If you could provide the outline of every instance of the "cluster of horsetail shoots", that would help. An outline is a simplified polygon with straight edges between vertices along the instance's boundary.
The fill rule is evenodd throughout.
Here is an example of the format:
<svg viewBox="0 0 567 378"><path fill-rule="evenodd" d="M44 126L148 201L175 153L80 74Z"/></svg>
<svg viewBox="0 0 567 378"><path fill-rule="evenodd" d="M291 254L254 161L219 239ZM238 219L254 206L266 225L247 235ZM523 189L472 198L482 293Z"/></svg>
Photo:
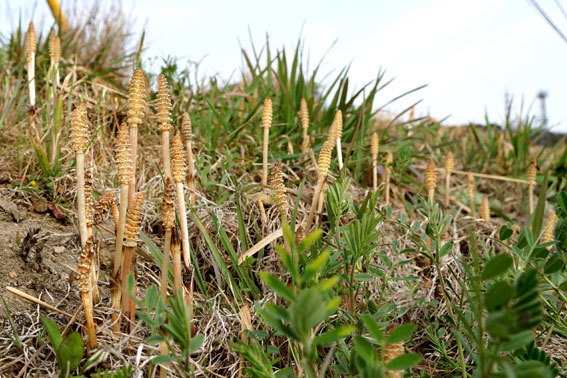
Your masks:
<svg viewBox="0 0 567 378"><path fill-rule="evenodd" d="M526 174L528 181L528 189L529 205L529 209L530 215L534 210L534 189L537 172L537 159L533 157L529 159L529 164L527 169Z"/></svg>
<svg viewBox="0 0 567 378"><path fill-rule="evenodd" d="M134 300L126 295L128 292L127 278L130 273L132 265L135 260L136 249L139 236L139 231L141 226L142 214L142 208L145 196L144 193L136 193L133 201L128 209L128 215L124 231L124 244L121 269L121 279L123 295L122 302L122 311L125 316L129 314L132 321L130 328L131 332L134 326L135 308L135 304ZM133 290L130 294L134 296L136 292L136 275L134 275L134 286Z"/></svg>
<svg viewBox="0 0 567 378"><path fill-rule="evenodd" d="M331 134L330 137L323 145L320 151L318 163L318 179L314 191L312 202L308 216L304 226L304 231L307 235L309 233L315 214L319 201L323 186L325 184L329 168L330 167L332 151L333 151L335 143L331 139Z"/></svg>
<svg viewBox="0 0 567 378"><path fill-rule="evenodd" d="M190 191L189 196L190 203L193 207L195 204L195 174L194 161L192 145L192 128L191 119L188 113L183 113L182 118L181 132L185 145L185 149L187 160L187 185Z"/></svg>
<svg viewBox="0 0 567 378"><path fill-rule="evenodd" d="M135 192L136 175L137 153L138 126L142 124L144 115L146 92L145 76L141 68L137 68L134 72L132 76L129 89L128 116L127 122L129 127L132 161L132 173L130 177L128 195L131 202Z"/></svg>
<svg viewBox="0 0 567 378"><path fill-rule="evenodd" d="M160 131L162 140L162 154L165 177L171 179L170 153L170 144L169 142L170 138L171 122L170 118L171 108L172 107L167 80L162 73L158 77L157 110L156 114L158 123L158 130Z"/></svg>
<svg viewBox="0 0 567 378"><path fill-rule="evenodd" d="M175 185L178 203L182 243L184 263L188 268L191 266L189 252L188 228L187 223L187 218L183 184L185 176L186 165L183 146L180 135L178 132L174 138L172 146L172 174Z"/></svg>
<svg viewBox="0 0 567 378"><path fill-rule="evenodd" d="M428 197L431 204L435 203L434 202L434 197L435 193L437 176L436 172L436 168L434 163L431 159L427 165L425 176L425 181L426 187L428 191Z"/></svg>
<svg viewBox="0 0 567 378"><path fill-rule="evenodd" d="M451 174L454 169L454 157L452 151L449 151L446 155L444 164L445 174L445 207L448 208L450 204L450 192Z"/></svg>
<svg viewBox="0 0 567 378"><path fill-rule="evenodd" d="M34 107L36 102L35 83L35 56L37 44L36 34L33 22L30 22L29 25L28 30L25 35L24 44L24 49L26 61L27 77L29 92L30 106Z"/></svg>
<svg viewBox="0 0 567 378"><path fill-rule="evenodd" d="M474 190L475 185L474 181L474 177L473 175L470 171L467 175L467 192L469 199L471 216L475 219L476 213L475 209Z"/></svg>
<svg viewBox="0 0 567 378"><path fill-rule="evenodd" d="M94 322L93 297L92 291L94 286L91 280L90 273L92 269L92 265L94 264L94 248L92 238L89 238L83 248L80 257L80 263L77 270L78 272L78 284L83 305L85 314L87 332L88 334L88 346L91 350L95 348L97 344L95 323Z"/></svg>
<svg viewBox="0 0 567 378"><path fill-rule="evenodd" d="M379 140L378 135L375 131L372 135L371 144L372 169L372 175L373 191L377 191L378 162L379 142Z"/></svg>
<svg viewBox="0 0 567 378"><path fill-rule="evenodd" d="M386 153L385 166L384 171L385 169L385 202L386 204L390 204L390 190L391 172L393 161L393 155L391 151L387 151Z"/></svg>
<svg viewBox="0 0 567 378"><path fill-rule="evenodd" d="M80 229L81 246L83 249L87 240L87 229L85 195L85 151L88 145L89 137L86 105L82 102L73 110L71 118L70 135L70 140L76 155L77 192L79 229Z"/></svg>
<svg viewBox="0 0 567 378"><path fill-rule="evenodd" d="M50 32L48 47L49 45L50 65L50 71L53 76L53 85L56 89L59 85L60 78L59 77L59 64L61 56L61 44L59 36L56 34L55 29L52 29L51 34Z"/></svg>

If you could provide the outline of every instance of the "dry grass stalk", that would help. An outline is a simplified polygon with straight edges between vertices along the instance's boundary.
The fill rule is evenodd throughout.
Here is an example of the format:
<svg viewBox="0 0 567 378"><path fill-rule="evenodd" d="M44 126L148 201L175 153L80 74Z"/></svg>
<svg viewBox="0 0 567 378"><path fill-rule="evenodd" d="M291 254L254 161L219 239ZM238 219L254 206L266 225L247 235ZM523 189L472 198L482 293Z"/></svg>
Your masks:
<svg viewBox="0 0 567 378"><path fill-rule="evenodd" d="M70 136L72 147L76 155L77 190L78 213L81 242L81 247L84 248L87 240L87 228L85 196L85 157L84 153L88 145L88 138L89 140L87 113L85 104L81 102L74 110L71 117Z"/></svg>
<svg viewBox="0 0 567 378"><path fill-rule="evenodd" d="M526 174L528 181L528 187L529 205L529 209L530 215L534 210L534 188L536 180L537 170L537 158L533 157L529 159L529 164L527 169Z"/></svg>
<svg viewBox="0 0 567 378"><path fill-rule="evenodd" d="M436 172L436 168L434 163L431 159L427 165L425 175L425 185L428 191L428 197L431 204L435 203L434 202L434 198L436 186L436 181L437 177Z"/></svg>
<svg viewBox="0 0 567 378"><path fill-rule="evenodd" d="M262 185L267 186L268 184L268 152L269 134L269 130L272 124L272 101L270 97L267 97L264 102L262 120L262 127L264 131L263 143L262 178Z"/></svg>
<svg viewBox="0 0 567 378"><path fill-rule="evenodd" d="M391 173L391 169L393 162L393 156L392 152L388 151L387 153L386 151L385 168L385 183L386 181L385 190L385 202L386 204L390 204L390 191Z"/></svg>
<svg viewBox="0 0 567 378"><path fill-rule="evenodd" d="M451 174L454 168L454 157L452 151L449 151L446 156L444 164L445 174L445 207L448 208L450 204L450 188Z"/></svg>
<svg viewBox="0 0 567 378"><path fill-rule="evenodd" d="M128 210L128 215L126 225L124 231L124 246L121 270L121 280L123 294L128 292L127 278L131 270L132 264L135 260L135 254L138 240L142 217L142 207L145 196L144 193L138 193L134 195L134 200ZM132 322L130 326L130 331L132 331L134 325L135 309L135 303L132 298L124 296L122 302L122 311L124 315L130 314L130 318ZM136 294L136 277L134 277L134 287L130 295L135 296Z"/></svg>
<svg viewBox="0 0 567 378"><path fill-rule="evenodd" d="M332 140L332 134L330 134L329 139L323 145L320 151L318 165L318 180L315 188L311 206L309 214L304 226L304 231L307 235L309 233L311 226L319 201L323 186L326 180L331 161L331 157L333 149L335 144Z"/></svg>
<svg viewBox="0 0 567 378"><path fill-rule="evenodd" d="M338 110L335 115L335 117L330 131L329 138L331 140L336 144L337 149L337 153L338 165L339 171L341 171L343 166L343 162L341 142L343 125L343 119L341 110Z"/></svg>
<svg viewBox="0 0 567 378"><path fill-rule="evenodd" d="M169 259L171 244L172 229L175 227L175 212L174 208L175 196L175 188L171 179L166 178L163 200L162 211L162 220L165 231L164 246L163 250L160 283L160 292L165 304L167 293L167 282L169 263Z"/></svg>
<svg viewBox="0 0 567 378"><path fill-rule="evenodd" d="M475 186L473 174L469 172L467 175L467 193L469 198L471 215L474 218L476 216L474 196L474 186Z"/></svg>
<svg viewBox="0 0 567 378"><path fill-rule="evenodd" d="M132 161L132 172L130 177L128 194L130 202L133 201L135 191L137 156L137 146L138 128L142 123L144 115L146 92L146 85L144 73L141 68L137 68L134 72L132 76L129 89L128 116L127 122L129 126Z"/></svg>
<svg viewBox="0 0 567 378"><path fill-rule="evenodd" d="M58 313L66 316L73 319L74 315L71 314L59 309L58 308L43 301L18 289L6 285L6 291L7 291L24 299Z"/></svg>
<svg viewBox="0 0 567 378"><path fill-rule="evenodd" d="M173 141L172 150L172 173L175 184L177 196L182 240L183 256L185 265L189 268L191 265L189 253L189 244L186 207L183 186L183 182L185 175L185 171L186 167L185 162L183 147L180 134L176 134Z"/></svg>
<svg viewBox="0 0 567 378"><path fill-rule="evenodd" d="M375 131L372 135L371 144L372 169L373 191L377 191L377 186L378 164L379 141L378 135Z"/></svg>
<svg viewBox="0 0 567 378"><path fill-rule="evenodd" d="M158 130L160 131L162 140L162 154L165 177L172 179L170 161L170 138L171 122L170 118L171 108L172 108L168 85L166 77L161 73L158 77L157 110L156 114L158 123Z"/></svg>
<svg viewBox="0 0 567 378"><path fill-rule="evenodd" d="M487 221L490 220L490 211L488 197L485 195L482 200L481 207L480 205L479 212L480 218Z"/></svg>
<svg viewBox="0 0 567 378"><path fill-rule="evenodd" d="M241 327L240 338L244 343L248 343L249 339L245 331L252 331L252 327L251 316L250 311L248 305L244 304L241 308L239 314L240 321ZM244 362L244 358L241 354L240 358L239 371L239 378L243 375Z"/></svg>
<svg viewBox="0 0 567 378"><path fill-rule="evenodd" d="M558 219L555 211L553 211L549 216L546 222L543 230L541 239L541 243L546 243L550 242L554 240L554 232L556 224Z"/></svg>
<svg viewBox="0 0 567 378"><path fill-rule="evenodd" d="M59 73L59 64L61 56L61 45L59 35L58 37L56 33L54 28L52 30L49 37L49 41L48 46L49 44L50 66L50 70L53 80L53 85L56 89L59 85L60 80Z"/></svg>
<svg viewBox="0 0 567 378"><path fill-rule="evenodd" d="M181 132L185 145L186 154L187 160L187 185L190 191L189 196L190 203L193 207L195 204L195 176L196 174L194 166L194 160L192 146L192 126L190 117L188 113L183 113L182 118Z"/></svg>
<svg viewBox="0 0 567 378"><path fill-rule="evenodd" d="M91 350L95 348L97 343L96 336L96 330L94 321L93 304L93 287L91 279L91 274L94 257L94 248L92 238L89 238L85 246L82 251L80 258L80 263L78 269L78 282L85 315L89 342L87 347Z"/></svg>
<svg viewBox="0 0 567 378"><path fill-rule="evenodd" d="M26 60L27 77L29 90L30 106L34 107L36 102L35 83L35 56L37 44L36 34L33 22L30 21L28 29L25 35L24 44L24 49Z"/></svg>

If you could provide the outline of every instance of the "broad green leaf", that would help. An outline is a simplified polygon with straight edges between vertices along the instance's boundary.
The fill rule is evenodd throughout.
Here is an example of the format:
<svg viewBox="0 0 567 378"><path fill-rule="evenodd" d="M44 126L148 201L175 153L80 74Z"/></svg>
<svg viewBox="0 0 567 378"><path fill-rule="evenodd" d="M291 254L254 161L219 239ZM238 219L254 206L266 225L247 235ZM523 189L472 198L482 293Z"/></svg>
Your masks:
<svg viewBox="0 0 567 378"><path fill-rule="evenodd" d="M204 341L204 335L202 334L197 334L192 338L190 342L189 353L193 353L194 352L200 348Z"/></svg>
<svg viewBox="0 0 567 378"><path fill-rule="evenodd" d="M151 285L146 292L145 301L145 305L147 310L152 310L156 304L159 294L159 293L158 289L156 285Z"/></svg>
<svg viewBox="0 0 567 378"><path fill-rule="evenodd" d="M501 349L503 351L511 351L516 350L528 344L534 340L534 336L531 330L527 330L520 333L511 336L510 340L502 344Z"/></svg>
<svg viewBox="0 0 567 378"><path fill-rule="evenodd" d="M284 283L273 275L269 273L265 272L258 272L260 278L273 290L280 296L285 299L291 302L295 301L295 296L289 287Z"/></svg>
<svg viewBox="0 0 567 378"><path fill-rule="evenodd" d="M313 342L314 344L319 345L319 344L326 345L330 344L338 340L348 336L356 331L356 327L352 326L344 326L342 327L336 328L323 333L315 338Z"/></svg>
<svg viewBox="0 0 567 378"><path fill-rule="evenodd" d="M485 296L485 305L488 310L493 310L497 309L506 305L512 297L514 293L513 288L506 282L501 281L494 284L487 292Z"/></svg>
<svg viewBox="0 0 567 378"><path fill-rule="evenodd" d="M58 327L55 322L45 317L41 317L41 321L51 343L55 351L58 351L60 346L63 339L61 335Z"/></svg>
<svg viewBox="0 0 567 378"><path fill-rule="evenodd" d="M513 231L509 226L505 225L504 225L500 228L499 233L499 237L501 241L502 241L506 240L512 236L513 232Z"/></svg>
<svg viewBox="0 0 567 378"><path fill-rule="evenodd" d="M153 358L152 361L155 364L162 364L167 363L173 361L175 361L175 358L169 355L160 355Z"/></svg>
<svg viewBox="0 0 567 378"><path fill-rule="evenodd" d="M482 273L482 279L484 280L491 279L506 272L513 265L513 261L512 257L504 253L502 253L497 255L491 260L487 263Z"/></svg>
<svg viewBox="0 0 567 378"><path fill-rule="evenodd" d="M308 282L312 278L318 273L320 273L328 259L331 251L327 249L321 253L310 263L307 266L302 277L302 282Z"/></svg>
<svg viewBox="0 0 567 378"><path fill-rule="evenodd" d="M72 372L78 366L80 362L83 357L84 351L84 344L81 335L77 332L72 332L61 344L59 350L59 354L61 358L62 367L60 366L61 370L67 372ZM66 370L68 366L70 370Z"/></svg>
<svg viewBox="0 0 567 378"><path fill-rule="evenodd" d="M149 344L157 344L161 342L163 342L166 340L160 335L153 335L146 338L146 342Z"/></svg>
<svg viewBox="0 0 567 378"><path fill-rule="evenodd" d="M451 250L453 246L453 242L451 241L446 243L445 243L439 252L439 258L441 258L448 254Z"/></svg>
<svg viewBox="0 0 567 378"><path fill-rule="evenodd" d="M408 353L397 357L392 360L386 365L386 369L391 370L406 370L419 363L422 359L421 355L414 353Z"/></svg>
<svg viewBox="0 0 567 378"><path fill-rule="evenodd" d="M563 269L565 265L563 259L557 254L555 254L550 257L547 261L544 267L544 273L547 274L552 274L559 271Z"/></svg>
<svg viewBox="0 0 567 378"><path fill-rule="evenodd" d="M372 316L368 314L366 314L362 316L363 320L363 321L366 328L374 339L380 344L382 344L384 340L383 339L384 337L378 325Z"/></svg>
<svg viewBox="0 0 567 378"><path fill-rule="evenodd" d="M410 337L413 332L415 331L416 327L413 323L405 323L393 329L388 336L386 340L386 345L394 344L402 341Z"/></svg>

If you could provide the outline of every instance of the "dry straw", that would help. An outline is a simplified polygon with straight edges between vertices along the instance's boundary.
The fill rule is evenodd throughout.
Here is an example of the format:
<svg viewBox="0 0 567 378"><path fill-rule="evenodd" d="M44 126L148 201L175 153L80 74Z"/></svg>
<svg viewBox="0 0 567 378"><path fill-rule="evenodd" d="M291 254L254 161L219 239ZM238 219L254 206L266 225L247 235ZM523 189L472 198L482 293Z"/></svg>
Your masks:
<svg viewBox="0 0 567 378"><path fill-rule="evenodd" d="M378 135L375 131L372 135L371 144L372 169L372 174L373 190L376 191L377 189L377 180L378 160L379 144L379 140Z"/></svg>
<svg viewBox="0 0 567 378"><path fill-rule="evenodd" d="M189 196L190 203L193 207L195 204L195 172L193 152L192 145L192 126L191 119L188 113L183 113L182 118L181 132L185 146L185 151L187 159L187 185L190 191Z"/></svg>
<svg viewBox="0 0 567 378"><path fill-rule="evenodd" d="M168 85L166 77L161 73L158 77L157 110L156 114L158 123L158 129L161 133L162 141L162 153L164 170L166 178L172 178L171 174L170 157L169 150L170 152L170 138L171 122L170 118L171 108L172 108Z"/></svg>
<svg viewBox="0 0 567 378"><path fill-rule="evenodd" d="M142 216L142 208L145 196L144 193L136 193L133 201L128 210L128 215L126 225L124 231L124 235L125 239L121 270L121 280L123 293L128 293L127 277L130 273L133 262L135 265L135 256ZM123 294L122 307L122 311L124 315L130 314L130 320L132 321L130 325L130 331L132 331L134 326L135 310L135 301L127 295ZM136 276L134 273L134 287L130 295L136 296Z"/></svg>
<svg viewBox="0 0 567 378"><path fill-rule="evenodd" d="M490 220L490 211L488 197L484 194L479 211L480 218L487 221Z"/></svg>
<svg viewBox="0 0 567 378"><path fill-rule="evenodd" d="M191 265L189 254L189 243L188 234L187 217L183 185L186 167L184 155L183 145L181 140L181 136L177 133L174 138L172 146L172 173L175 184L177 196L182 240L183 256L185 265L189 268Z"/></svg>
<svg viewBox="0 0 567 378"><path fill-rule="evenodd" d="M59 35L58 37L54 29L52 29L49 38L49 44L48 42L49 47L50 63L50 70L53 80L53 84L56 89L59 85L60 78L59 77L59 64L61 56L61 45Z"/></svg>
<svg viewBox="0 0 567 378"><path fill-rule="evenodd" d="M80 263L77 270L78 272L78 284L84 309L89 342L87 343L90 350L96 348L97 341L96 338L96 330L94 321L93 306L93 290L94 288L93 283L90 278L90 271L91 273L94 257L94 248L92 238L89 238L85 246L82 251L80 258Z"/></svg>
<svg viewBox="0 0 567 378"><path fill-rule="evenodd" d="M445 174L445 207L448 208L450 204L450 190L451 174L454 169L454 157L452 151L449 151L446 155L444 164Z"/></svg>
<svg viewBox="0 0 567 378"><path fill-rule="evenodd" d="M85 157L84 153L88 145L89 138L86 105L82 102L74 110L71 117L70 136L72 147L76 154L77 190L78 213L81 242L81 247L84 248L87 240L87 227L86 214L85 191Z"/></svg>
<svg viewBox="0 0 567 378"><path fill-rule="evenodd" d="M474 181L474 177L472 173L470 171L467 175L467 192L469 199L471 215L474 219L476 213L475 209L474 190L475 185Z"/></svg>
<svg viewBox="0 0 567 378"><path fill-rule="evenodd" d="M35 86L35 56L37 44L36 34L33 22L30 22L29 25L28 30L25 35L24 44L24 48L26 60L27 77L29 90L30 106L35 106L36 99Z"/></svg>
<svg viewBox="0 0 567 378"><path fill-rule="evenodd" d="M425 175L425 184L428 191L428 197L431 204L435 203L434 202L434 198L436 186L436 181L437 177L436 172L436 168L434 163L431 159L427 165Z"/></svg>
<svg viewBox="0 0 567 378"><path fill-rule="evenodd" d="M264 102L262 120L262 127L264 131L263 137L263 141L262 180L262 185L267 186L268 184L268 152L269 134L269 130L272 124L272 101L270 97L267 97Z"/></svg>
<svg viewBox="0 0 567 378"><path fill-rule="evenodd" d="M393 162L393 156L392 152L388 151L386 152L385 167L385 183L386 181L385 190L385 203L388 204L390 203L390 191L391 173L391 169Z"/></svg>
<svg viewBox="0 0 567 378"><path fill-rule="evenodd" d="M531 157L529 160L529 164L526 173L528 184L529 207L530 215L534 210L534 195L533 195L537 172L537 161L535 157Z"/></svg>
<svg viewBox="0 0 567 378"><path fill-rule="evenodd" d="M137 68L134 72L132 76L129 89L128 116L127 122L129 126L131 151L132 157L132 171L129 183L129 189L128 193L130 202L132 201L135 193L136 174L137 154L137 150L138 128L142 123L144 115L146 92L145 76L141 68Z"/></svg>

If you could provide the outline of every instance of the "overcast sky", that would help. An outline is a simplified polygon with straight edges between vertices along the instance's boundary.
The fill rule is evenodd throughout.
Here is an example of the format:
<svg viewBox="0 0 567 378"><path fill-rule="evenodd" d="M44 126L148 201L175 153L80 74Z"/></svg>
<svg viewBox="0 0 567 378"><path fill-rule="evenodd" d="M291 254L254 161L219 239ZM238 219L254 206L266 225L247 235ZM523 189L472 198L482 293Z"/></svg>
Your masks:
<svg viewBox="0 0 567 378"><path fill-rule="evenodd" d="M169 55L180 57L179 62L203 60L200 70L208 74L218 73L226 79L242 67L240 46L250 47L249 28L256 46L261 46L268 33L273 48L284 46L292 49L301 35L312 62L317 62L333 43L337 41L325 60L323 72L336 71L351 62L351 83L358 88L376 76L380 69L386 70L386 78L395 80L378 98L376 105L381 105L395 96L420 85L427 84L426 88L389 108L393 112L403 109L407 104L423 99L416 111L417 116L429 114L438 119L448 117L446 124L459 124L483 121L486 111L493 122L501 122L504 115L505 92L509 93L518 105L523 98L526 108L532 105L531 114L539 116L539 105L536 101L537 91L548 91L547 116L556 131L567 132L567 45L526 0L476 0L322 1L242 1L124 0L124 8L136 21L133 29L140 33L145 25L148 50L144 58ZM7 15L7 0L0 0L0 32L8 34L13 24L10 19L19 5L27 18L33 8L34 22L50 14L45 0L10 1L11 16ZM551 17L567 32L567 19L553 0L538 0ZM567 0L558 0L567 10Z"/></svg>

